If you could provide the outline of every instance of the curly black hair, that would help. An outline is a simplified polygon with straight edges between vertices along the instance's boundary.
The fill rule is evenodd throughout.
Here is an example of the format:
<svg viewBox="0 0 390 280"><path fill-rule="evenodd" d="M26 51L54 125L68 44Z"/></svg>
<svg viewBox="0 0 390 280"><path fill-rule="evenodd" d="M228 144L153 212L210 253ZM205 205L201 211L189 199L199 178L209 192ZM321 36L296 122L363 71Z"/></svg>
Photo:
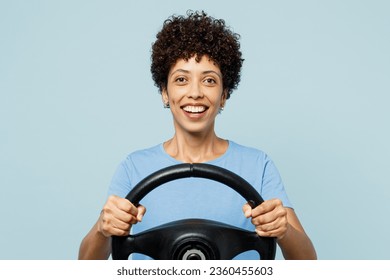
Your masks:
<svg viewBox="0 0 390 280"><path fill-rule="evenodd" d="M229 98L233 90L236 89L240 81L240 74L243 61L239 42L240 36L230 30L222 19L216 19L207 15L204 11L198 12L188 11L186 16L172 16L165 21L161 30L156 36L157 39L152 46L151 65L151 73L156 86L160 88L160 93L166 88L168 75L171 67L175 64L178 59L183 59L187 60L195 56L197 62L201 60L202 56L206 55L219 66L222 74L223 83L223 87L227 94L226 98Z"/></svg>

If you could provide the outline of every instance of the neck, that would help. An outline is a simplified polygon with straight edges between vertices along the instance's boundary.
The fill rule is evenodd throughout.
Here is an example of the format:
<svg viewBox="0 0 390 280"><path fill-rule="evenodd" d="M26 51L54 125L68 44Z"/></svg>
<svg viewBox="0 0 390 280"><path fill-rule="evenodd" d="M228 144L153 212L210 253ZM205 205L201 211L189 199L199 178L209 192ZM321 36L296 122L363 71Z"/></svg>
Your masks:
<svg viewBox="0 0 390 280"><path fill-rule="evenodd" d="M180 161L190 163L198 163L210 161L215 159L219 157L225 153L228 147L228 142L216 136L214 132L211 134L205 135L183 134L179 134L176 132L173 138L164 143L164 148L167 153L174 158Z"/></svg>

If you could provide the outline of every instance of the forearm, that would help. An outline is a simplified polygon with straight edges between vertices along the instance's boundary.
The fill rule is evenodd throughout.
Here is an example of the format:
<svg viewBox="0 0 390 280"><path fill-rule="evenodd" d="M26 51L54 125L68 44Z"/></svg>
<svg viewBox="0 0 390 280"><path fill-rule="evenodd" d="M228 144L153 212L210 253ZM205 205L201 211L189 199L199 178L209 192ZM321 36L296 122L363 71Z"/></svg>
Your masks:
<svg viewBox="0 0 390 280"><path fill-rule="evenodd" d="M78 259L83 260L102 260L106 259L110 256L111 250L111 237L106 237L98 231L97 223L94 226L82 241L80 246Z"/></svg>
<svg viewBox="0 0 390 280"><path fill-rule="evenodd" d="M283 255L286 260L312 260L317 259L316 252L312 243L310 239L302 229L298 229L291 225L289 225L285 236L277 241L282 251Z"/></svg>

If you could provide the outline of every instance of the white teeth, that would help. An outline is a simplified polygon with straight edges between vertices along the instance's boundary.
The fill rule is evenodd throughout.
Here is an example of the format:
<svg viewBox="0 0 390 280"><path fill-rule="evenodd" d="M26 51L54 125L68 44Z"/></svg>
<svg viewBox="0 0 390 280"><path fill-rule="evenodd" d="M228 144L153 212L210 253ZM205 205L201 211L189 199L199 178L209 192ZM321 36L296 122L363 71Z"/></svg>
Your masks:
<svg viewBox="0 0 390 280"><path fill-rule="evenodd" d="M191 113L200 113L205 111L206 109L206 107L204 106L186 106L182 109L185 111Z"/></svg>

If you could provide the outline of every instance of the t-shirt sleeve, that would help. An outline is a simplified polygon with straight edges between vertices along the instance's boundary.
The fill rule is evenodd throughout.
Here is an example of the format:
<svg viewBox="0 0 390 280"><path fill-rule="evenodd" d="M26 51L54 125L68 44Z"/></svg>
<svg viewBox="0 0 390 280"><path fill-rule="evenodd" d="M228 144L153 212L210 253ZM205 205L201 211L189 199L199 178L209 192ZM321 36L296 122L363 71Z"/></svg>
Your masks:
<svg viewBox="0 0 390 280"><path fill-rule="evenodd" d="M267 200L276 198L280 199L285 207L294 208L290 201L285 190L280 174L273 161L266 155L263 174L262 181L262 196L264 200Z"/></svg>
<svg viewBox="0 0 390 280"><path fill-rule="evenodd" d="M113 176L110 184L108 190L108 196L111 195L116 195L123 198L127 196L132 187L130 178L129 174L130 170L128 168L125 161L124 161L119 164Z"/></svg>

